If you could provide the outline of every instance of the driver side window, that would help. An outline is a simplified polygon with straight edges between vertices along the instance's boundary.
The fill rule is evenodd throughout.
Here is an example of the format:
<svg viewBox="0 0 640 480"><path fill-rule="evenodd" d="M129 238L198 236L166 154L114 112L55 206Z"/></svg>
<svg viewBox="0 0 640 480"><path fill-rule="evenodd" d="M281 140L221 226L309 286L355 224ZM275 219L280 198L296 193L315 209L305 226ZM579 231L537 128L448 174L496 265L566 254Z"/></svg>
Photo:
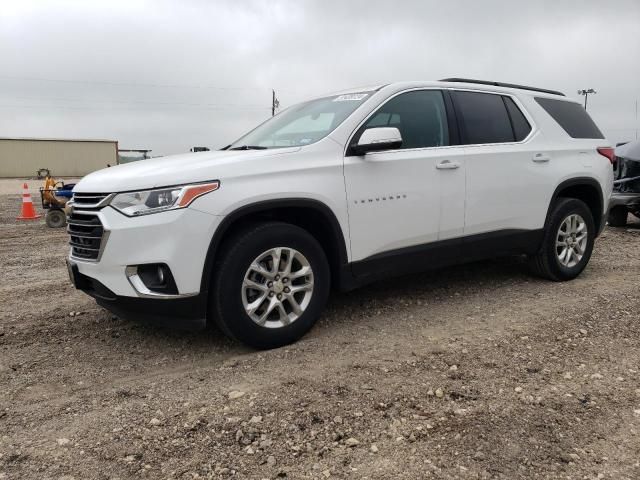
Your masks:
<svg viewBox="0 0 640 480"><path fill-rule="evenodd" d="M437 90L419 90L403 93L393 98L383 105L365 124L361 129L361 132L368 128L383 127L397 127L402 135L402 144L401 149L407 149L433 147L449 145L449 136L446 111L442 92Z"/></svg>

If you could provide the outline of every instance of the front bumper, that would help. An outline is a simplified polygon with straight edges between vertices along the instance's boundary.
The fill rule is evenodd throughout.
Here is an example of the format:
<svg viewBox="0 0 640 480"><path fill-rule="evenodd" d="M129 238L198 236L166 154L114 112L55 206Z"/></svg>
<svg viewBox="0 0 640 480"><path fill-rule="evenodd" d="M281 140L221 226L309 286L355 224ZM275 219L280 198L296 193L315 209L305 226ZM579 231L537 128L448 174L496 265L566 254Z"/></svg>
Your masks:
<svg viewBox="0 0 640 480"><path fill-rule="evenodd" d="M204 263L213 235L222 217L212 215L188 208L132 218L124 216L108 205L97 213L105 231L104 244L99 261L92 261L70 256L70 260L76 264L80 273L98 281L117 296L132 297L142 297L131 284L126 274L127 266L157 263L164 263L170 268L180 296L193 296L200 293Z"/></svg>
<svg viewBox="0 0 640 480"><path fill-rule="evenodd" d="M156 324L165 324L191 330L204 327L206 322L206 293L201 291L204 264L211 241L222 217L208 214L189 208L130 218L107 206L97 212L106 234L99 261L93 261L69 256L70 272L76 287L96 299L97 303L119 316L133 320L152 321ZM135 288L131 278L127 277L127 267L145 264L165 264L170 268L178 293L167 297L146 295Z"/></svg>
<svg viewBox="0 0 640 480"><path fill-rule="evenodd" d="M78 265L69 260L68 265L71 280L75 287L94 298L98 304L120 317L129 320L192 331L203 330L206 326L206 312L207 308L206 295L202 294L183 298L162 300L145 298L139 298L117 295L97 280L79 272Z"/></svg>

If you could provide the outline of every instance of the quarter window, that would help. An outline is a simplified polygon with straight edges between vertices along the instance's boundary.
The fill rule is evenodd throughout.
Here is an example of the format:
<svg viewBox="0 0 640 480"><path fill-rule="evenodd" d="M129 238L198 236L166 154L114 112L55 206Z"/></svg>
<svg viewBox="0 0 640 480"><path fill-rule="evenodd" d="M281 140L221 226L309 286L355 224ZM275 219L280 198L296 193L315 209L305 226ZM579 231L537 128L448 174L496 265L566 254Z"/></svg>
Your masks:
<svg viewBox="0 0 640 480"><path fill-rule="evenodd" d="M446 112L442 91L432 90L421 90L403 93L393 98L383 105L360 129L360 133L368 128L383 127L397 127L402 135L402 149L421 148L449 145L449 135Z"/></svg>
<svg viewBox="0 0 640 480"><path fill-rule="evenodd" d="M481 144L513 142L515 138L508 112L501 95L484 93L456 91L454 95L458 112L463 126L463 144Z"/></svg>
<svg viewBox="0 0 640 480"><path fill-rule="evenodd" d="M536 102L541 105L544 109L572 138L587 139L603 139L604 137L602 133L583 107L579 104L574 102L540 97L535 97Z"/></svg>

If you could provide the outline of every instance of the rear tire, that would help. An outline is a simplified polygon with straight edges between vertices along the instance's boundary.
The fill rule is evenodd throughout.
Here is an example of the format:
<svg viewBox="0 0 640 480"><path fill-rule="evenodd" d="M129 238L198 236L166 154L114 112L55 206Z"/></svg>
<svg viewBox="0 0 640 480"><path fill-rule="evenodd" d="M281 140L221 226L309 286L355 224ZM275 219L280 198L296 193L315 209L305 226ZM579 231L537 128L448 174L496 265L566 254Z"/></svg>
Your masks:
<svg viewBox="0 0 640 480"><path fill-rule="evenodd" d="M624 227L627 225L628 213L627 208L623 206L618 206L611 209L608 216L608 224L613 227Z"/></svg>
<svg viewBox="0 0 640 480"><path fill-rule="evenodd" d="M585 203L578 199L566 198L560 198L553 207L547 223L542 244L538 253L530 257L530 264L534 273L539 276L555 281L565 281L574 279L584 270L591 256L595 237L595 224L590 210Z"/></svg>
<svg viewBox="0 0 640 480"><path fill-rule="evenodd" d="M60 228L66 226L66 216L63 210L56 209L50 209L47 213L45 217L45 221L47 226L51 228Z"/></svg>
<svg viewBox="0 0 640 480"><path fill-rule="evenodd" d="M280 347L296 341L309 331L322 313L330 290L330 271L324 251L315 238L304 229L287 223L270 222L252 225L239 231L224 243L215 265L210 316L225 334L257 349L268 349Z"/></svg>

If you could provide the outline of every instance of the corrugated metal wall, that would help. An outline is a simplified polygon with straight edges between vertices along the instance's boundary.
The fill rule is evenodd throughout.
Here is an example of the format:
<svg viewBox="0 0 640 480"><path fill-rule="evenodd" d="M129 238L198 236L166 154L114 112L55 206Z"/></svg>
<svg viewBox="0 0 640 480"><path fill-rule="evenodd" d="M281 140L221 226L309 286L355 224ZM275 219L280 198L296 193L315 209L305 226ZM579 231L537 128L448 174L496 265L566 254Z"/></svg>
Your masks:
<svg viewBox="0 0 640 480"><path fill-rule="evenodd" d="M99 169L106 168L108 163L113 166L117 164L117 141L81 141L59 140L7 139L0 139L0 177L30 177L35 176L38 169L43 168L49 169L54 177L80 177Z"/></svg>

